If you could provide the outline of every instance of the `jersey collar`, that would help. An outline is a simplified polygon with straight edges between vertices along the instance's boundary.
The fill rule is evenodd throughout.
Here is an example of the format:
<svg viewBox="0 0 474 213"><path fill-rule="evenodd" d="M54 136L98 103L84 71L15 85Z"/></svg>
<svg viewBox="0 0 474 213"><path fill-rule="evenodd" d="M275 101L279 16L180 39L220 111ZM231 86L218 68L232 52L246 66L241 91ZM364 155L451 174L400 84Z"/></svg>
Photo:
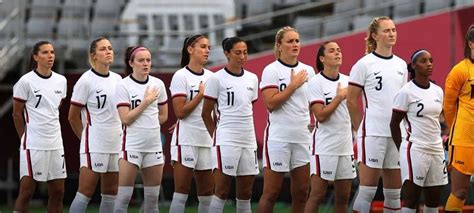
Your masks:
<svg viewBox="0 0 474 213"><path fill-rule="evenodd" d="M224 70L230 75L235 77L239 77L243 76L244 72L243 68L241 68L241 72L238 74L236 74L227 69L227 67L224 67Z"/></svg>

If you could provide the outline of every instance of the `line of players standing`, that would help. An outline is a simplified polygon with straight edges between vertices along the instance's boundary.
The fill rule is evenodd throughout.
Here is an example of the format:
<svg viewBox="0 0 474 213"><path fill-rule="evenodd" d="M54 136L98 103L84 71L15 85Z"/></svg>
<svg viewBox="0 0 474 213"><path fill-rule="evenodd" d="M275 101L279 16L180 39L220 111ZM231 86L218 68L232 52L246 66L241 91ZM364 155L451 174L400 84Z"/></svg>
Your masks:
<svg viewBox="0 0 474 213"><path fill-rule="evenodd" d="M464 59L447 76L445 92L430 80L433 69L433 58L428 50L421 49L414 52L408 65L392 52L397 36L395 23L387 17L375 17L368 27L366 55L354 64L349 76L340 73L342 58L341 49L336 42L326 42L319 47L316 58L318 74L310 66L298 61L300 50L299 35L295 28L285 27L276 32L274 49L276 60L265 67L259 84L256 74L244 69L247 58L247 43L238 37L227 38L221 43L228 62L225 67L215 73L203 68L207 62L210 48L208 39L201 34L185 38L182 51L181 69L175 72L170 87L173 110L178 120L174 127L171 143L171 159L173 164L175 190L169 212L184 212L193 177L195 178L200 212L222 212L231 186L232 177L236 178L236 212L251 212L250 202L255 175L259 173L252 107L260 88L268 114L263 143L263 193L258 206L259 212L271 212L279 196L285 172L291 175L292 212L315 212L324 198L329 181L333 181L335 189L335 212L347 212L352 181L357 176L352 141L357 139L357 156L360 184L353 211L368 212L377 188L379 177L383 177L384 210L388 212L415 212L423 190L425 198L424 212L437 212L441 188L448 183L447 168L451 170L452 192L446 204L446 210L455 211L461 210L469 188L469 176L474 173L474 165L469 154L473 148L474 106L472 99L474 72L474 25L469 28L465 41ZM91 42L89 50L90 69L83 74L74 86L68 118L73 131L80 140L80 170L78 191L70 207L70 212L85 212L99 180L101 181L101 212L126 212L132 195L136 175L140 169L144 185L144 212L157 212L164 160L159 126L168 120L168 99L164 83L151 75L151 51L142 45L127 48L124 60L126 78L109 71L114 58L112 43L106 38L99 38ZM26 211L37 181L48 182L48 212L61 212L66 170L59 120L59 108L66 95L66 78L50 70L54 63L54 48L50 42L37 42L32 51L29 70L14 86L13 114L15 127L20 138L20 191L15 206L15 211ZM443 109L448 126L452 127L449 140L449 168L446 167L439 117ZM316 118L316 125L311 124L310 113ZM364 106L359 107L360 98Z"/></svg>

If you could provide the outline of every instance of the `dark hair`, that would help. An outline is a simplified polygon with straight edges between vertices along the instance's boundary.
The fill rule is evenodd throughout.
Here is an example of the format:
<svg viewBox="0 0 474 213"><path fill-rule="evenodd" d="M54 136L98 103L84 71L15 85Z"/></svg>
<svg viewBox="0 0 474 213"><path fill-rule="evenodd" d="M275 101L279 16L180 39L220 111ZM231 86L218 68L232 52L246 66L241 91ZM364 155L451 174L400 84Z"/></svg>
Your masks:
<svg viewBox="0 0 474 213"><path fill-rule="evenodd" d="M334 42L332 41L327 41L320 45L320 46L317 53L316 60L316 67L319 72L323 71L324 69L324 65L320 60L320 56L325 56L325 52L324 54L326 47L324 47L328 44Z"/></svg>
<svg viewBox="0 0 474 213"><path fill-rule="evenodd" d="M28 63L28 71L30 71L37 68L37 62L35 61L33 56L38 54L39 51L41 46L48 44L51 44L52 46L51 42L47 41L40 41L36 43L35 43L32 50L30 55L30 59Z"/></svg>
<svg viewBox="0 0 474 213"><path fill-rule="evenodd" d="M130 66L129 62L134 60L134 57L137 49L141 48L145 49L149 51L149 49L143 46L131 46L126 49L124 60L125 67L124 71L125 75L129 75L133 72L133 68Z"/></svg>
<svg viewBox="0 0 474 213"><path fill-rule="evenodd" d="M470 59L472 61L473 59L471 54L471 50L469 46L469 41L474 42L474 24L468 28L465 38L464 45L464 58Z"/></svg>
<svg viewBox="0 0 474 213"><path fill-rule="evenodd" d="M407 64L407 69L410 74L410 79L414 79L416 75L416 73L414 69L412 68L412 64L414 64L417 60L421 54L421 53L425 52L429 52L425 49L419 49L415 51L414 51L411 56L410 59L410 63Z"/></svg>
<svg viewBox="0 0 474 213"><path fill-rule="evenodd" d="M246 43L245 40L242 39L238 37L228 37L230 38L225 38L222 42L222 47L225 53L226 52L230 52L230 51L234 46L237 43L242 42Z"/></svg>
<svg viewBox="0 0 474 213"><path fill-rule="evenodd" d="M181 61L180 63L181 67L184 67L189 64L190 58L189 51L188 53L187 49L189 46L193 46L198 40L202 38L206 38L205 36L200 34L198 34L188 37L186 37L183 44L181 57Z"/></svg>
<svg viewBox="0 0 474 213"><path fill-rule="evenodd" d="M89 49L89 53L88 58L89 63L92 67L94 66L94 62L92 61L92 57L91 55L96 52L97 47L97 43L103 40L109 40L105 37L99 37L95 39L90 43Z"/></svg>

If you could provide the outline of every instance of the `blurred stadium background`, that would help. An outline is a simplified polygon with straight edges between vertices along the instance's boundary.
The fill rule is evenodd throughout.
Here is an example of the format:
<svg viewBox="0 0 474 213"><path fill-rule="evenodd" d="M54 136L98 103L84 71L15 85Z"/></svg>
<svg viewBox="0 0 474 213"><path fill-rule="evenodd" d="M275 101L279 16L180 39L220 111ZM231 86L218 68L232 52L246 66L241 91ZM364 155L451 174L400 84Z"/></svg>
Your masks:
<svg viewBox="0 0 474 213"><path fill-rule="evenodd" d="M89 69L87 62L87 50L90 40L103 35L111 40L116 54L112 70L121 74L123 69L123 52L128 45L145 45L152 50L154 75L159 76L168 86L174 71L178 69L182 42L186 36L198 33L205 34L210 40L212 47L208 67L212 70L218 70L225 62L220 43L226 37L237 35L248 41L250 55L246 68L260 75L264 66L274 60L272 50L276 29L290 24L299 30L302 44L300 61L314 66L317 48L323 41L332 40L337 41L343 50L344 59L342 71L347 74L354 62L364 54L364 44L365 30L372 17L383 15L392 17L397 22L398 40L395 53L406 60L415 49L426 48L433 54L435 65L433 80L442 87L451 67L462 58L462 41L467 28L474 23L474 0L0 0L0 142L0 207L0 211L11 208L18 191L18 151L19 141L11 118L13 85L26 71L26 65L32 45L39 40L47 40L53 42L56 52L55 71L67 76L69 100L74 83L85 70ZM66 118L69 105L68 99L61 108L61 120L68 173L64 203L69 205L76 193L79 162L79 142L70 128ZM166 206L171 201L173 190L172 169L167 160L160 201L160 206ZM266 115L263 104L260 99L254 108L257 139L261 148ZM169 141L171 136L166 129L176 121L171 109L168 123L164 124L161 133L165 136L164 149L169 160ZM40 185L32 203L41 206L46 202L45 187ZM281 209L288 209L286 203L290 202L289 189L285 187L280 197ZM254 187L253 201L257 202L262 190L262 178L258 177ZM141 200L141 183L137 181L133 205ZM333 199L328 193L327 202L330 206ZM96 203L101 197L97 194L91 203ZM191 197L187 204L198 204ZM473 203L472 192L468 203ZM446 186L445 197L450 190ZM379 192L376 199L383 198Z"/></svg>

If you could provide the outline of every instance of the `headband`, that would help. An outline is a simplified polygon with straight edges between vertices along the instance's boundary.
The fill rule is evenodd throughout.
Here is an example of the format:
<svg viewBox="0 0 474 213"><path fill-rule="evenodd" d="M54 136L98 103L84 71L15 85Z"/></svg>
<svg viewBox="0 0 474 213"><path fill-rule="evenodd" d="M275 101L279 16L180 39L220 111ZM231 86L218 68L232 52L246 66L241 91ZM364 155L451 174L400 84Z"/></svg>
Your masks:
<svg viewBox="0 0 474 213"><path fill-rule="evenodd" d="M147 48L143 47L138 47L136 48L132 51L132 52L130 56L130 59L133 59L136 53L140 51L149 50Z"/></svg>
<svg viewBox="0 0 474 213"><path fill-rule="evenodd" d="M418 50L414 53L413 54L411 58L411 62L414 63L416 59L421 53L426 53L424 52L428 53L428 51L424 49L420 49L422 50Z"/></svg>

